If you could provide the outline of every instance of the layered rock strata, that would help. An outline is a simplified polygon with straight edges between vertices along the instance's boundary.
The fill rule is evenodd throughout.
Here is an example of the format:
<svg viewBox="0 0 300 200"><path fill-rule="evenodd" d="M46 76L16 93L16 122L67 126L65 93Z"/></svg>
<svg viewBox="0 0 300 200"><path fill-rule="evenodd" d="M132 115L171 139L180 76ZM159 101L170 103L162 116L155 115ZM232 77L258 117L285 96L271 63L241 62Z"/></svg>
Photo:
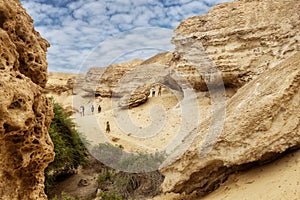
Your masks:
<svg viewBox="0 0 300 200"><path fill-rule="evenodd" d="M177 75L175 71L170 68L170 63L173 57L173 54L169 52L158 54L144 61L137 59L127 62L113 65L103 68L91 68L85 76L85 82L80 86L84 91L88 92L90 96L94 95L104 97L113 97L117 103L115 106L124 109L138 106L146 102L150 93L150 89L159 85L159 84L167 86L168 88L176 90L182 93L182 89L181 84L188 82Z"/></svg>
<svg viewBox="0 0 300 200"><path fill-rule="evenodd" d="M225 86L239 88L265 71L274 67L279 63L294 54L294 52L300 50L300 18L299 14L300 6L300 1L294 0L274 0L258 1L237 0L231 3L224 3L213 7L208 14L192 17L185 20L175 29L172 41L176 47L174 58L176 62L175 68L179 71L182 71L184 76L191 81L195 88L201 90L207 90L206 85L211 77L212 72L217 71L221 73ZM192 55L191 46L196 43L198 43L198 53L197 59L184 56L188 53Z"/></svg>
<svg viewBox="0 0 300 200"><path fill-rule="evenodd" d="M34 30L33 21L22 7L19 1L4 0L0 2L0 90L0 146L1 150L0 173L0 199L18 199L22 200L33 199L47 199L44 190L44 170L47 166L54 158L53 145L48 134L48 128L53 116L51 103L47 99L42 93L42 87L44 87L47 81L47 70L46 53L49 43L45 40Z"/></svg>
<svg viewBox="0 0 300 200"><path fill-rule="evenodd" d="M237 0L231 3L226 3L215 6L208 14L202 16L187 18L175 29L172 41L176 46L173 59L175 68L188 72L184 75L187 79L198 80L196 87L200 90L207 90L208 83L222 85L221 81L228 87L239 88L237 92L226 104L226 113L223 130L217 137L208 136L208 131L216 128L211 120L217 116L211 116L210 120L203 121L190 135L196 137L189 149L179 157L168 161L161 171L166 177L161 189L165 192L173 192L183 194L180 198L193 199L213 190L231 173L254 163L273 159L274 155L284 153L287 149L300 148L299 110L300 94L299 90L300 82L299 60L300 56L299 34L300 24L299 18L300 2L296 0L279 1ZM215 79L216 74L221 75L222 79Z"/></svg>
<svg viewBox="0 0 300 200"><path fill-rule="evenodd" d="M111 97L114 92L114 90L117 86L120 79L127 73L132 70L143 61L139 59L134 60L118 64L114 64L106 67L104 68L90 68L86 75L84 83L81 87L84 90L97 96L106 97Z"/></svg>
<svg viewBox="0 0 300 200"><path fill-rule="evenodd" d="M259 77L238 90L238 91L228 102L226 109L226 118L224 124L224 129L218 137L207 140L207 131L211 125L210 120L205 121L199 126L200 133L190 133L198 135L188 150L180 157L172 161L171 164L160 170L166 178L162 186L163 192L169 192L186 193L188 197L202 196L206 193L214 189L220 182L224 181L229 174L243 166L250 163L272 159L273 155L279 154L289 149L300 147L300 90L300 65L299 61L300 57L300 52L293 56L282 63L260 75Z"/></svg>

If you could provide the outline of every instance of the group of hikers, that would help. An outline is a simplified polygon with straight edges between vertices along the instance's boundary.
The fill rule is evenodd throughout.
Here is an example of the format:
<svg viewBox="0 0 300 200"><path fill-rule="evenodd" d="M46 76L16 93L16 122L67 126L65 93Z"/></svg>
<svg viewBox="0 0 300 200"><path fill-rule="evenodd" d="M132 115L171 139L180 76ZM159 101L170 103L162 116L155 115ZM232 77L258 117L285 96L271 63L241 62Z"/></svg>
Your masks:
<svg viewBox="0 0 300 200"><path fill-rule="evenodd" d="M80 106L80 107L79 111L81 116L82 118L85 114L85 107L84 106ZM92 103L91 109L91 113L94 114L95 108L93 104ZM101 109L101 105L98 105L98 106L97 110L98 108L98 113L101 113L102 107Z"/></svg>
<svg viewBox="0 0 300 200"><path fill-rule="evenodd" d="M80 106L80 110L79 111L82 118L85 114L85 108L82 104L82 106ZM110 124L108 120L106 123L106 133L109 133L110 131ZM98 105L97 109L99 114L100 112L101 114L102 107L101 109L101 105ZM91 108L91 112L93 115L95 108L93 104L92 103Z"/></svg>
<svg viewBox="0 0 300 200"><path fill-rule="evenodd" d="M85 114L85 107L82 105L79 110L81 116L82 118ZM111 129L110 128L110 124L108 120L106 123L106 127L105 131L106 133L110 133ZM150 92L152 97L155 97L156 92L156 88L154 87L152 87ZM161 89L162 89L160 85L159 84L158 89L157 96L161 96ZM93 103L90 108L92 114L94 114L95 108ZM101 109L101 105L98 105L97 109L98 113L101 113L102 107Z"/></svg>

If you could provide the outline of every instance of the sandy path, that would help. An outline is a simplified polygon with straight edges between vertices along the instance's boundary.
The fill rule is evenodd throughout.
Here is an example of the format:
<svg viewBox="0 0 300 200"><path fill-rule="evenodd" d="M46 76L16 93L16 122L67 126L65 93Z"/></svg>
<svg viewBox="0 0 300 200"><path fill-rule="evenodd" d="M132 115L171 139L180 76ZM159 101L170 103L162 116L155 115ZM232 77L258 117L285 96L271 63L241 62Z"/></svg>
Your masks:
<svg viewBox="0 0 300 200"><path fill-rule="evenodd" d="M180 124L178 121L179 117L178 111L173 109L173 108L178 102L175 96L165 95L167 96L150 98L147 103L139 107L128 110L122 110L112 109L112 104L111 99L103 99L100 103L102 109L101 113L91 114L90 110L87 110L91 106L92 102L88 102L85 100L82 101L86 108L86 115L82 118L78 113L74 115L79 132L83 134L92 145L96 145L100 143L107 142L123 146L126 151L132 152L153 152L160 149L166 145L173 137L172 133L178 133L177 129ZM164 122L160 121L161 125L158 125L158 129L150 131L149 135L145 135L145 132L149 132L149 128L152 124L155 117L151 111L154 107L159 105L163 108L162 112L164 116L163 117ZM105 133L106 121L110 122L111 133ZM93 103L97 107L99 103ZM138 132L143 135L134 134Z"/></svg>
<svg viewBox="0 0 300 200"><path fill-rule="evenodd" d="M127 152L146 152L151 153L159 151L171 151L177 145L181 144L183 139L194 127L198 119L195 115L195 109L199 109L196 115L200 115L200 108L198 104L198 100L196 96L192 94L192 91L185 91L186 98L179 104L176 94L169 91L163 90L162 96L158 97L150 97L146 103L138 107L127 110L112 109L114 104L113 99L105 98L100 100L94 99L84 99L79 96L74 96L73 106L78 108L82 105L85 105L85 116L81 117L78 112L74 116L79 132L83 134L92 145L96 145L100 143L108 142L117 145L122 145ZM105 133L106 123L108 120L110 123L111 133ZM207 101L202 107L202 117L207 111ZM93 115L90 110L92 103L94 104L96 112ZM97 113L97 107L100 103L102 109L101 113ZM201 101L203 105L203 98Z"/></svg>

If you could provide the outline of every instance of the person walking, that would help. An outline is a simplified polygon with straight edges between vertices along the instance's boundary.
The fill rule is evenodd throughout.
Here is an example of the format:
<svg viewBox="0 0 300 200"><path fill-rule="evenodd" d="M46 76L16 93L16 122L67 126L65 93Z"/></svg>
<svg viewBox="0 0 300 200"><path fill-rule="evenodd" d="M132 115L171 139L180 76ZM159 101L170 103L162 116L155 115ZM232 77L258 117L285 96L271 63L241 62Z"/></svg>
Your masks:
<svg viewBox="0 0 300 200"><path fill-rule="evenodd" d="M158 96L161 96L161 88L162 90L161 85L159 85L158 90Z"/></svg>
<svg viewBox="0 0 300 200"><path fill-rule="evenodd" d="M92 115L94 112L94 105L92 104L91 109Z"/></svg>
<svg viewBox="0 0 300 200"><path fill-rule="evenodd" d="M98 113L102 112L101 111L101 105L98 105Z"/></svg>
<svg viewBox="0 0 300 200"><path fill-rule="evenodd" d="M110 124L108 120L106 123L106 133L110 133Z"/></svg>
<svg viewBox="0 0 300 200"><path fill-rule="evenodd" d="M81 117L85 116L84 115L84 107L82 106L80 106L80 111L79 109Z"/></svg>
<svg viewBox="0 0 300 200"><path fill-rule="evenodd" d="M154 87L152 87L151 90L152 97L156 96L155 95L155 91L156 92Z"/></svg>

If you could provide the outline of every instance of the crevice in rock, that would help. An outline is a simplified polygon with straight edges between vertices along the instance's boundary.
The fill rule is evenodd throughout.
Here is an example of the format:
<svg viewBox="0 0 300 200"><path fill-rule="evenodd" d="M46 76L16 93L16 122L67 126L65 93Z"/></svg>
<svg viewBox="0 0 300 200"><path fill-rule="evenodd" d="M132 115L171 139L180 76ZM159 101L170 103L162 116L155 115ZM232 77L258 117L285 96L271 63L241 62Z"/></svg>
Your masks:
<svg viewBox="0 0 300 200"><path fill-rule="evenodd" d="M5 130L5 133L8 133L13 131L17 131L19 128L20 127L13 126L7 123L4 123L3 126Z"/></svg>
<svg viewBox="0 0 300 200"><path fill-rule="evenodd" d="M3 11L0 11L0 28L3 29L5 21L7 20L7 18Z"/></svg>

